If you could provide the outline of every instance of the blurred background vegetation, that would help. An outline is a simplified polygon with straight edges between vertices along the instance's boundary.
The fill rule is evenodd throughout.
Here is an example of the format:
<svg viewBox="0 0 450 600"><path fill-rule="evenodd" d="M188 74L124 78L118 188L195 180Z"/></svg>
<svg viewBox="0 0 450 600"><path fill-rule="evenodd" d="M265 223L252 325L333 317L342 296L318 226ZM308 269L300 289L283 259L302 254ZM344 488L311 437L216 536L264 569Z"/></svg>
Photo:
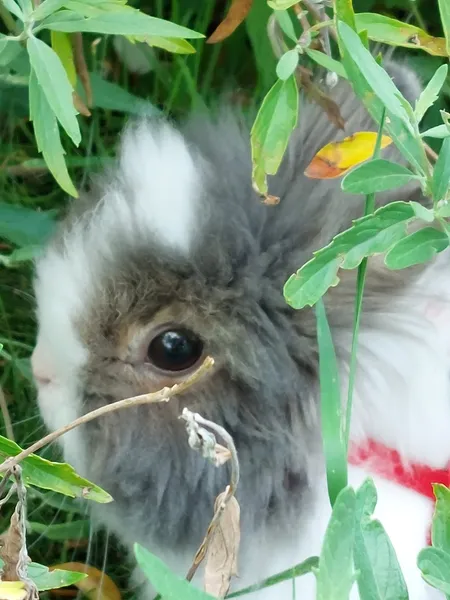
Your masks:
<svg viewBox="0 0 450 600"><path fill-rule="evenodd" d="M255 0L249 17L226 41L211 46L203 40L191 40L197 53L187 55L173 54L143 45L132 47L121 37L84 35L85 54L92 80L94 103L90 117L79 117L83 141L77 149L63 136L70 173L80 189L88 184L90 172L98 168L102 161L113 155L117 137L126 119L143 111L161 111L178 119L196 106L209 105L224 90L231 102L247 107L257 106L275 79L275 60L266 32L266 24L271 11L264 0ZM0 201L34 209L63 211L68 200L46 169L37 151L28 114L28 89L26 84L29 68L26 51L16 56L10 71L0 65ZM15 441L26 446L43 435L44 430L38 415L28 361L35 338L34 306L31 287L32 267L27 263L19 268L0 267L0 343L4 345L0 355L0 379L3 417L9 414ZM106 571L120 584L128 572L120 549L108 543L107 534L93 536L85 522L82 527L78 521L86 517L77 513L69 500L32 492L28 519L34 524L30 533L30 550L33 560L49 565L70 560L87 561ZM228 3L222 0L130 0L129 4L149 14L167 19L208 35L214 30L227 10ZM441 36L437 0L354 0L355 11L376 12L418 25L432 35ZM406 60L426 84L444 59L409 50L397 49L396 56ZM439 109L449 109L450 85L447 81L441 98L427 114L422 125L423 130L442 123ZM8 253L10 247L6 240L1 240L2 226L0 222L0 253ZM0 434L7 435L10 431L2 420ZM429 140L431 146L437 151L441 140ZM48 448L43 455L55 457L55 448Z"/></svg>

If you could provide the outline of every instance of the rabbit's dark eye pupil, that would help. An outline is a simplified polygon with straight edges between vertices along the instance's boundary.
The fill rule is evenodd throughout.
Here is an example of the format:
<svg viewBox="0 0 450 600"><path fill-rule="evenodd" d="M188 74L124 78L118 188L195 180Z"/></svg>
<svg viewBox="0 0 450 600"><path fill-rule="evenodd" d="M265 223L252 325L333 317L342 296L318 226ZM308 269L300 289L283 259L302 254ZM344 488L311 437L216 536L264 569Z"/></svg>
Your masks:
<svg viewBox="0 0 450 600"><path fill-rule="evenodd" d="M161 333L153 339L148 348L148 358L152 364L161 369L168 371L181 371L190 368L198 361L202 354L203 350L203 345L201 340L192 332L186 329L167 330Z"/></svg>

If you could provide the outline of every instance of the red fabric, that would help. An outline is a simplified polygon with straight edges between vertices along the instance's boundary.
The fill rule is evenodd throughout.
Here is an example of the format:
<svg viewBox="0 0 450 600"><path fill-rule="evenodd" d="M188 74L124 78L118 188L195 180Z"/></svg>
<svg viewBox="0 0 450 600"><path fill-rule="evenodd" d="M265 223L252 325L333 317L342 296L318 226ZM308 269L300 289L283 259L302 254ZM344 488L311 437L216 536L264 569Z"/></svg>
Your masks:
<svg viewBox="0 0 450 600"><path fill-rule="evenodd" d="M415 491L435 501L432 484L439 483L448 487L450 484L450 469L434 469L424 465L418 464L409 464L405 466L402 462L398 452L370 439L364 446L351 446L349 453L349 463L356 466L366 463L368 468L378 475ZM431 544L431 530L429 536L428 543Z"/></svg>

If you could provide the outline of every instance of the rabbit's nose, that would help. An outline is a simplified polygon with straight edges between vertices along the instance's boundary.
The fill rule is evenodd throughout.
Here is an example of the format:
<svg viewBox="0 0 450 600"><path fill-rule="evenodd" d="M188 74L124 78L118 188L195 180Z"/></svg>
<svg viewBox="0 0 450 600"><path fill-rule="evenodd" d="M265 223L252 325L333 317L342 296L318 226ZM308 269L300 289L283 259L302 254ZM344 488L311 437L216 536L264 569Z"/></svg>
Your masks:
<svg viewBox="0 0 450 600"><path fill-rule="evenodd" d="M46 385L52 382L53 377L51 369L46 359L41 347L40 348L38 344L34 350L31 357L31 364L33 376L35 380L38 385Z"/></svg>

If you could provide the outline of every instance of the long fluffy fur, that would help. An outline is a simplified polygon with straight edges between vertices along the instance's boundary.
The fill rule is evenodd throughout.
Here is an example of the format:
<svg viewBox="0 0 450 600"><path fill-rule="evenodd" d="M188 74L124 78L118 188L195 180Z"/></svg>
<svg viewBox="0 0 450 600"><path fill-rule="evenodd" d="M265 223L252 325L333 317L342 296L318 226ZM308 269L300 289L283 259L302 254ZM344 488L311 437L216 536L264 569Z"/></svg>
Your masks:
<svg viewBox="0 0 450 600"><path fill-rule="evenodd" d="M129 127L123 137L118 165L97 182L91 195L76 205L37 266L36 290L40 331L34 363L52 372L52 383L39 388L40 407L50 429L77 415L109 402L160 387L162 381L134 356L155 323L180 322L197 332L219 365L210 380L166 405L130 409L95 421L63 441L65 455L80 471L110 491L116 502L97 511L99 520L112 527L125 543L141 542L164 557L182 574L206 530L215 498L227 483L227 468L215 469L187 448L186 436L178 417L184 405L225 426L236 442L242 472L238 496L242 509L242 583L252 583L317 551L328 513L321 450L317 381L318 357L313 311L292 311L281 295L284 281L318 249L362 213L362 198L341 193L338 181L313 181L302 174L318 148L342 135L315 106L302 103L299 122L278 175L270 179L270 192L282 197L279 207L264 206L252 189L249 132L245 119L227 108L216 115L196 115L178 130L165 121L143 121ZM450 457L444 441L450 426L442 424L431 451L427 434L417 444L410 437L419 434L413 411L422 411L424 422L433 426L449 416L447 364L434 374L439 418L431 418L409 388L410 364L397 353L406 351L419 373L425 362L435 364L434 352L425 348L431 333L421 315L436 294L425 275L413 269L400 273L387 272L374 261L367 286L353 437L377 436L404 451L406 460L421 458L439 464ZM354 277L350 274L333 290L329 300L329 316L336 339L345 383L353 309ZM375 127L345 82L333 91L347 125L346 135ZM394 79L407 97L417 95L417 80L403 69L392 65ZM419 546L426 531L426 516L408 541ZM420 199L420 192L411 185L401 197ZM429 505L410 499L411 505L428 515ZM422 598L423 586L411 575L416 591L412 598ZM258 594L258 599L280 597L278 589ZM412 560L401 558L410 573ZM378 202L389 202L393 196L381 196ZM310 583L302 591L311 599ZM441 278L439 269L430 280Z"/></svg>

